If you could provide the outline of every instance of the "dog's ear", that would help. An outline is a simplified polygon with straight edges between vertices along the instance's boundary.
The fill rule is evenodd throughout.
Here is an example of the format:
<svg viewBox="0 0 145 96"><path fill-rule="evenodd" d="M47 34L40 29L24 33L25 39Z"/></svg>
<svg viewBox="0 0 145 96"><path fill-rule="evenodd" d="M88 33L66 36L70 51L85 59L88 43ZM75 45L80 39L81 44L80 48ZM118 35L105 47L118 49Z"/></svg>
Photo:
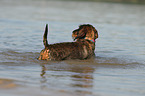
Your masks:
<svg viewBox="0 0 145 96"><path fill-rule="evenodd" d="M75 39L81 39L85 37L86 36L86 32L81 32L83 33L79 33Z"/></svg>
<svg viewBox="0 0 145 96"><path fill-rule="evenodd" d="M77 35L75 38L76 39L82 39L86 36L87 30L85 27L80 26L78 30Z"/></svg>

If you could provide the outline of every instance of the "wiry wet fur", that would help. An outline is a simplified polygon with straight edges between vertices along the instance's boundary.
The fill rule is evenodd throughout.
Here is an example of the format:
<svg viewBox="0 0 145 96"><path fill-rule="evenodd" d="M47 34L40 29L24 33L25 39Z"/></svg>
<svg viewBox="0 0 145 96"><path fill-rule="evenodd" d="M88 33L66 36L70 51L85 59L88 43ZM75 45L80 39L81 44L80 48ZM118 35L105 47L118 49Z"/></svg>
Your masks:
<svg viewBox="0 0 145 96"><path fill-rule="evenodd" d="M44 31L43 41L45 48L42 50L38 59L41 60L57 60L74 59L86 59L92 57L94 54L95 47L95 43L90 40L96 40L94 39L98 38L98 34L96 29L91 25L87 24L83 24L85 25L80 25L79 28L73 31L72 36L74 38L75 42L68 42L52 44L48 44L47 37L48 29L48 25L46 25L45 32Z"/></svg>

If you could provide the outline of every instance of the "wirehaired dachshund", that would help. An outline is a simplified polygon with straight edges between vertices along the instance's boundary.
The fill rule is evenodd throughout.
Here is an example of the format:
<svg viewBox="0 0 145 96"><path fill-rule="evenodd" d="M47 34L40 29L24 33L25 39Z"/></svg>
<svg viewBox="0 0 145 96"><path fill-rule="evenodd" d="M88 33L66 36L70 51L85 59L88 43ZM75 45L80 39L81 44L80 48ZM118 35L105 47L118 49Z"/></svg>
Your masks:
<svg viewBox="0 0 145 96"><path fill-rule="evenodd" d="M58 60L75 59L81 59L81 60L90 58L94 55L95 45L95 41L98 37L98 33L96 29L91 25L90 24L86 24L80 25L78 29L74 30L72 33L72 37L74 40L74 42L67 42L52 44L48 44L47 38L48 30L48 24L46 24L45 31L43 37L43 43L45 47L40 53L40 57L39 55L38 60Z"/></svg>

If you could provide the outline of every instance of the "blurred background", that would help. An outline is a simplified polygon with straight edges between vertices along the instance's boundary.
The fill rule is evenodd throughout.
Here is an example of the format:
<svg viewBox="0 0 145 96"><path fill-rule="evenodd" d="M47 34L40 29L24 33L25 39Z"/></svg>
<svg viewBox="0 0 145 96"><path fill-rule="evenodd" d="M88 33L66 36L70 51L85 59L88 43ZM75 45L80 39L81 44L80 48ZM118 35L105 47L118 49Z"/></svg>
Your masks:
<svg viewBox="0 0 145 96"><path fill-rule="evenodd" d="M136 3L140 4L144 4L145 2L144 0L89 0L91 1L95 1L106 2L110 2L123 3L132 3L136 4ZM82 0L82 1L83 1L84 0ZM86 0L86 1L87 1L88 0Z"/></svg>

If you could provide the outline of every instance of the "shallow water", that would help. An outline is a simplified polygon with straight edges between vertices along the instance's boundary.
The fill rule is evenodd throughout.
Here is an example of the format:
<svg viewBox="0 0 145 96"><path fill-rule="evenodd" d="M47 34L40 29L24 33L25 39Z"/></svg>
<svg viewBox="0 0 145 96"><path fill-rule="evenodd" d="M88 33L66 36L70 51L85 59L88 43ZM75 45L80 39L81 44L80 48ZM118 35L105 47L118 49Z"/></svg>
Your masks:
<svg viewBox="0 0 145 96"><path fill-rule="evenodd" d="M27 0L23 1L19 0L1 0L0 3L0 23L0 80L0 94L4 96L27 96L31 95L40 96L75 96L131 96L145 96L145 37L145 16L145 5L132 5L126 4L106 3L92 2L62 1L47 1ZM72 42L71 33L74 29L78 28L78 25L85 23L90 23L94 25L99 33L99 37L96 41L96 49L95 51L96 57L88 60L76 60L54 61L39 61L36 59L39 55L39 53L43 48L42 39L44 28L46 23L50 24L49 25L49 34L48 39L49 43L64 42Z"/></svg>

